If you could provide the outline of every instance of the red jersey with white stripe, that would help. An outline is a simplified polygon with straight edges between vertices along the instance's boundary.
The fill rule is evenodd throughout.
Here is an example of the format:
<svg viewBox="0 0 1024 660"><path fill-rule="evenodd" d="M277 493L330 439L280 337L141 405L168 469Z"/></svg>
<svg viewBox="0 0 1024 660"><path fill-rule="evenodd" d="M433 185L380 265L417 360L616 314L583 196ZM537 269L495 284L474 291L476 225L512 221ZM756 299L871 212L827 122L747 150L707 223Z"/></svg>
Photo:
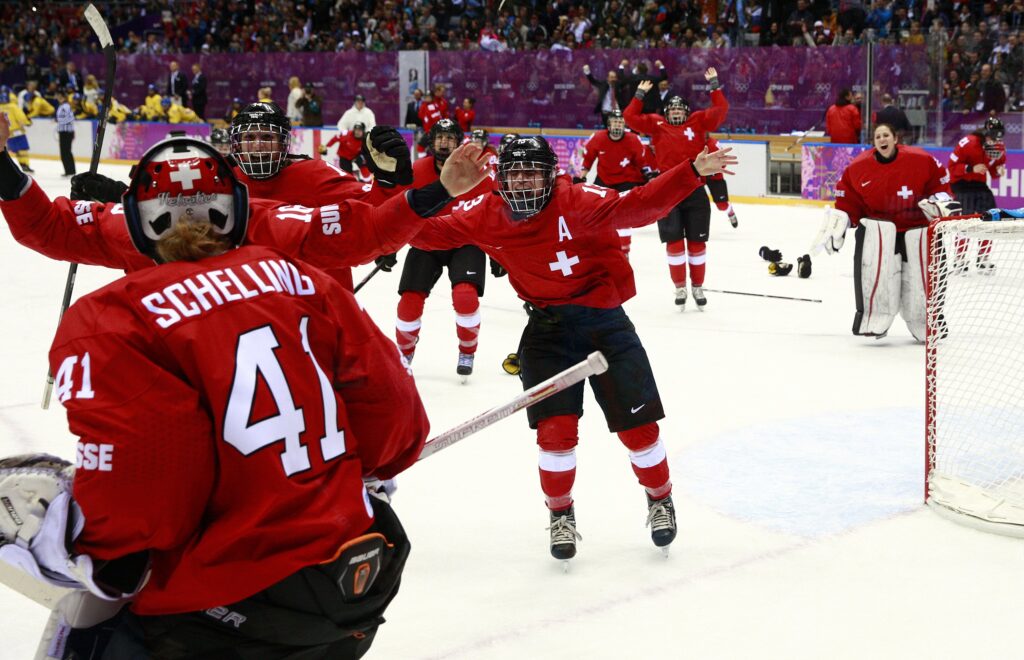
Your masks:
<svg viewBox="0 0 1024 660"><path fill-rule="evenodd" d="M984 138L972 133L959 140L956 147L950 156L948 166L951 182L964 181L987 183L986 173L972 172L974 165L980 164L985 165L988 175L995 179L999 177L998 168L1006 163L1005 145L1001 144L992 147L1000 153L994 159L985 152Z"/></svg>
<svg viewBox="0 0 1024 660"><path fill-rule="evenodd" d="M918 206L918 202L938 192L950 193L949 176L944 166L922 149L900 145L894 158L886 163L878 160L876 150L872 149L859 154L845 170L836 188L835 207L847 213L854 227L864 217L894 222L900 232L913 228L927 226L928 220Z"/></svg>
<svg viewBox="0 0 1024 660"><path fill-rule="evenodd" d="M70 429L79 439L73 496L84 514L84 528L73 549L99 560L148 550L153 572L131 608L145 615L198 611L244 599L304 567L331 560L345 542L365 532L373 517L362 481L363 476L390 478L415 462L430 428L411 376L401 364L395 348L349 294L323 272L270 248L251 246L197 262L177 262L133 273L77 301L64 316L50 352L56 395L66 408Z"/></svg>
<svg viewBox="0 0 1024 660"><path fill-rule="evenodd" d="M711 92L711 107L691 113L685 122L680 125L669 124L664 116L652 113L642 114L642 101L634 98L623 113L627 126L633 130L650 136L658 167L662 172L685 160L692 160L706 147L707 133L717 129L723 122L727 114L729 105L721 89Z"/></svg>
<svg viewBox="0 0 1024 660"><path fill-rule="evenodd" d="M626 131L620 140L612 140L606 129L594 133L586 143L582 166L584 170L589 170L597 159L597 178L603 183L609 185L624 183L641 183L645 180L641 169L649 165L646 149L635 133Z"/></svg>
<svg viewBox="0 0 1024 660"><path fill-rule="evenodd" d="M351 267L371 261L378 256L397 251L418 231L422 220L410 207L404 195L397 195L378 205L347 199L314 208L262 199L251 199L246 243L273 247L324 269L344 287L351 289ZM51 201L35 181L18 200L0 202L0 209L15 240L25 246L53 259L119 269L129 272L151 267L155 262L137 251L128 233L122 205L70 200L62 197Z"/></svg>
<svg viewBox="0 0 1024 660"><path fill-rule="evenodd" d="M413 164L413 188L420 188L439 180L439 173L436 167L434 156L430 155L417 159ZM492 168L486 177L470 191L452 200L440 211L435 214L439 216L449 213L456 208L464 201L473 199L496 188L496 174Z"/></svg>
<svg viewBox="0 0 1024 660"><path fill-rule="evenodd" d="M585 184L574 184L565 176L556 177L551 199L546 207L535 215L524 220L514 220L506 202L496 194L488 193L465 202L450 215L424 219L424 228L410 243L425 250L443 250L470 244L476 245L506 268L511 284L520 298L540 307L571 304L600 308L615 308L635 295L633 272L621 248L616 229L642 226L656 221L703 184L703 179L694 173L688 160L647 184L622 193L606 188Z"/></svg>

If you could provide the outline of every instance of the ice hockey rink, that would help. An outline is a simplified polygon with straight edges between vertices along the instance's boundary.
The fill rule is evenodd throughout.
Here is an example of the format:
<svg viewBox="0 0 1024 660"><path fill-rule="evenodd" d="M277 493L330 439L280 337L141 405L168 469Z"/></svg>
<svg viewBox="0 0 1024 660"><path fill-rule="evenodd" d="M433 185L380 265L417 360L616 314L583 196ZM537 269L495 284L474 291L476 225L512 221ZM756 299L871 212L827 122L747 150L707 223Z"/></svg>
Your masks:
<svg viewBox="0 0 1024 660"><path fill-rule="evenodd" d="M368 657L394 659L845 658L1024 658L1018 631L1024 582L1023 542L958 526L922 505L924 460L924 354L898 318L886 339L853 337L852 241L838 256L814 256L811 279L770 277L757 249L764 244L780 250L791 263L807 251L822 216L820 207L793 204L736 204L740 228L731 229L724 214L713 210L706 287L822 300L821 304L708 292L707 311L675 308L663 248L653 227L637 231L631 255L639 294L625 306L651 358L667 414L660 428L669 453L680 531L667 559L653 545L645 526L646 505L623 446L608 430L589 390L581 423L575 502L581 543L568 573L548 554L548 519L538 482L535 437L522 412L427 459L400 476L394 504L414 544L401 589ZM5 225L0 234L2 262L0 366L0 456L44 450L73 460L75 444L60 406L40 409L48 346L54 333L67 267L16 245ZM429 299L413 368L436 434L516 395L521 383L501 370L502 359L516 348L526 317L506 279L488 280L475 373L464 386L455 374L457 343L448 284L443 278ZM31 658L48 613L42 607L0 586L0 619L5 632L0 659ZM357 295L386 333L393 336L398 273L380 273ZM58 162L33 159L37 179L51 195L68 193ZM120 272L81 267L75 293L82 295L120 276ZM103 166L100 172L126 180L128 166Z"/></svg>

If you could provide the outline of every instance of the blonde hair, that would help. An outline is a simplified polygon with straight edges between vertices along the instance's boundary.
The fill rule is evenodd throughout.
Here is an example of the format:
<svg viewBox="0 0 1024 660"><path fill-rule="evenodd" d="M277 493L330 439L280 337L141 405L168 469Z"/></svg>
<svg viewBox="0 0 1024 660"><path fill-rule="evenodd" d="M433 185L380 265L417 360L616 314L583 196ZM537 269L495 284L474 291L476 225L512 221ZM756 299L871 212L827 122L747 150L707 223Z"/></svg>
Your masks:
<svg viewBox="0 0 1024 660"><path fill-rule="evenodd" d="M195 261L225 253L234 247L226 237L215 233L213 225L206 220L191 221L184 219L179 219L171 229L156 242L156 252L162 262L189 261Z"/></svg>
<svg viewBox="0 0 1024 660"><path fill-rule="evenodd" d="M296 76L291 76L288 81L288 85L290 89L301 86L300 79Z"/></svg>

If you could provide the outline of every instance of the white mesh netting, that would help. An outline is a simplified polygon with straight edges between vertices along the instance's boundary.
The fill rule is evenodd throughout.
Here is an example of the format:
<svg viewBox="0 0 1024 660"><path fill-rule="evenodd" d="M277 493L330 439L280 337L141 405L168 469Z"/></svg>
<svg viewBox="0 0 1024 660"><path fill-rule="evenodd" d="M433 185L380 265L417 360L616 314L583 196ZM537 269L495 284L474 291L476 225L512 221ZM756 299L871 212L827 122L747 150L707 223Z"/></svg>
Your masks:
<svg viewBox="0 0 1024 660"><path fill-rule="evenodd" d="M1024 221L985 222L977 218L940 220L931 227L928 302L927 381L928 501L965 522L1003 533L1024 536Z"/></svg>

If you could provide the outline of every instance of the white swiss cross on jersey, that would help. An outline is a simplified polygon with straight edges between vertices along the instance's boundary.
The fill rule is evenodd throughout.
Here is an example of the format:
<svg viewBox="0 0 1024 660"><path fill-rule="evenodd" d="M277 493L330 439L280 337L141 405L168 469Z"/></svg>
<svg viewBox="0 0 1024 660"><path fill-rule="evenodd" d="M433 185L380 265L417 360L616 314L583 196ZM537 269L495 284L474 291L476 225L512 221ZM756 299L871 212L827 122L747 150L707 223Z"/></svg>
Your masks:
<svg viewBox="0 0 1024 660"><path fill-rule="evenodd" d="M686 128L683 132L684 135L686 135L687 139L691 141L694 139L695 135L691 128L690 127L686 127Z"/></svg>
<svg viewBox="0 0 1024 660"><path fill-rule="evenodd" d="M900 190L895 193L904 200L907 200L915 194L904 184Z"/></svg>

